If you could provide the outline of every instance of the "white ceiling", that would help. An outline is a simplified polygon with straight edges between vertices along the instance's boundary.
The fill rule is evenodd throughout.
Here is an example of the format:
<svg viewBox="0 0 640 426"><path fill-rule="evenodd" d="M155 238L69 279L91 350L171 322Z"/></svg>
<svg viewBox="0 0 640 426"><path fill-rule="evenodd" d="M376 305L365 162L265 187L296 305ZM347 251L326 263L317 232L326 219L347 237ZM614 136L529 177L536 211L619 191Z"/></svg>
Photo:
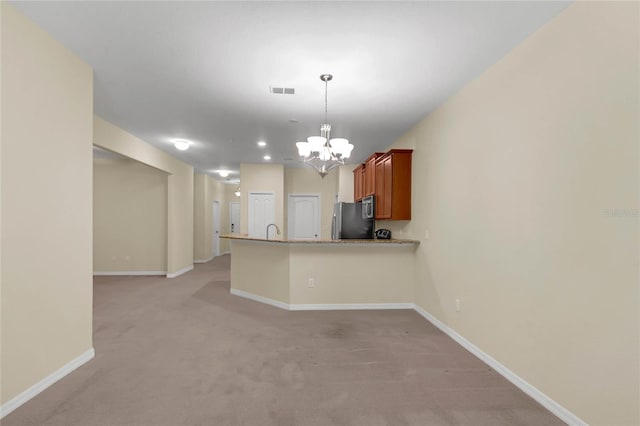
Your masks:
<svg viewBox="0 0 640 426"><path fill-rule="evenodd" d="M335 77L329 84L329 119L334 137L347 137L355 146L350 163L359 163L373 152L386 147L446 99L485 70L567 6L568 2L511 1L499 2L294 2L67 2L50 1L44 2L12 2L16 7L94 68L96 114L206 173L225 168L239 173L239 162L263 162L263 154L270 153L274 162L290 165L299 162L294 143L318 132L324 116L324 86L318 75L331 72ZM190 150L178 153L171 144L172 138L184 138L194 142ZM269 92L270 85L296 88L296 95L274 95ZM255 145L259 139L269 144L262 150Z"/></svg>

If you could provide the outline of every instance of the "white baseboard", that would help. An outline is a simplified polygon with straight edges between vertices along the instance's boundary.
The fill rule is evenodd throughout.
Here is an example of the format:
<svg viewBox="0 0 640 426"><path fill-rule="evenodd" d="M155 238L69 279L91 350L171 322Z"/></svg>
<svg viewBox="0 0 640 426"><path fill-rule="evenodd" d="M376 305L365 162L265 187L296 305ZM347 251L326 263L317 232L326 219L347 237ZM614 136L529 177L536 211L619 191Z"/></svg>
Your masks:
<svg viewBox="0 0 640 426"><path fill-rule="evenodd" d="M167 278L174 278L179 276L194 269L194 265L193 264L189 266L188 266L177 271L176 272L168 273L166 275Z"/></svg>
<svg viewBox="0 0 640 426"><path fill-rule="evenodd" d="M214 255L206 259L200 260L194 260L194 263L206 263L217 257L229 254L231 253L228 251L224 252L223 252L216 256Z"/></svg>
<svg viewBox="0 0 640 426"><path fill-rule="evenodd" d="M43 391L56 382L72 372L90 360L95 356L94 348L92 348L72 360L59 369L55 371L13 398L0 407L0 418L4 417Z"/></svg>
<svg viewBox="0 0 640 426"><path fill-rule="evenodd" d="M466 349L492 368L501 375L560 419L569 425L574 426L585 426L588 424L575 415L545 394L523 379L462 336L420 307L416 305L414 308L416 312L422 316Z"/></svg>
<svg viewBox="0 0 640 426"><path fill-rule="evenodd" d="M289 304L289 310L293 311L314 310L379 310L402 309L414 309L414 303L358 303L356 304Z"/></svg>
<svg viewBox="0 0 640 426"><path fill-rule="evenodd" d="M230 290L230 294L245 298L255 301L263 303L280 308L280 309L289 310L289 304L279 301L240 290L232 288Z"/></svg>
<svg viewBox="0 0 640 426"><path fill-rule="evenodd" d="M151 276L166 275L168 271L95 271L92 276Z"/></svg>
<svg viewBox="0 0 640 426"><path fill-rule="evenodd" d="M237 289L231 288L230 293L234 295L242 297L255 301L263 303L286 310L294 311L317 310L378 310L401 309L414 309L414 303L379 303L357 304L290 304Z"/></svg>
<svg viewBox="0 0 640 426"><path fill-rule="evenodd" d="M197 263L206 263L212 260L215 256L212 256L206 259L200 260L195 260L192 262Z"/></svg>

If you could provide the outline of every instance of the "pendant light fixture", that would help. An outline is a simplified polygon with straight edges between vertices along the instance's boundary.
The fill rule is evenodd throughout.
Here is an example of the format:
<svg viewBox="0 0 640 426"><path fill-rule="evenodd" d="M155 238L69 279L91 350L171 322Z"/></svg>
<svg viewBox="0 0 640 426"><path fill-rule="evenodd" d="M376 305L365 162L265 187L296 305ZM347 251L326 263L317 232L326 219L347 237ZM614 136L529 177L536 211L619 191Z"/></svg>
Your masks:
<svg viewBox="0 0 640 426"><path fill-rule="evenodd" d="M350 157L351 152L354 147L347 139L341 138L330 139L331 126L328 122L327 117L327 102L328 82L333 78L331 74L323 74L319 77L325 84L325 119L320 128L321 132L321 136L311 136L307 138L307 142L297 142L296 145L300 156L303 157L304 162L316 169L323 179L333 168L344 164L344 160Z"/></svg>

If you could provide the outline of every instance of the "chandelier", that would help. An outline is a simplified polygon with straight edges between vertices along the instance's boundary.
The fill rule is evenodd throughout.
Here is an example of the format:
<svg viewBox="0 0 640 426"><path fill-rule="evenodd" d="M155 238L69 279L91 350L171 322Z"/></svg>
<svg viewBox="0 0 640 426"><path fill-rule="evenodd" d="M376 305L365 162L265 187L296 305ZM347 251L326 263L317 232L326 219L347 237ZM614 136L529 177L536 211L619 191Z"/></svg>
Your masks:
<svg viewBox="0 0 640 426"><path fill-rule="evenodd" d="M333 78L331 74L321 74L320 79L325 82L325 119L320 128L321 132L321 136L311 136L307 138L307 142L297 142L296 145L300 156L303 157L305 163L316 169L323 179L333 168L344 164L344 160L350 157L351 152L354 147L347 139L341 138L330 139L331 125L327 123L327 94L328 82Z"/></svg>

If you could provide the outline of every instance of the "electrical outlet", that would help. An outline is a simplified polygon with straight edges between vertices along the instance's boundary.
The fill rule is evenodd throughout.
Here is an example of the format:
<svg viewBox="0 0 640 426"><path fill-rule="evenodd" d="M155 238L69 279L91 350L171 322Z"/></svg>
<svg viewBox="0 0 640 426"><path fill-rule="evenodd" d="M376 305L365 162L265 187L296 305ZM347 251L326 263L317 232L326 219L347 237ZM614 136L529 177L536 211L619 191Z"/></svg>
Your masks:
<svg viewBox="0 0 640 426"><path fill-rule="evenodd" d="M459 299L455 299L455 307L457 312L460 312L461 310L461 300Z"/></svg>
<svg viewBox="0 0 640 426"><path fill-rule="evenodd" d="M314 278L309 278L308 281L308 287L310 288L315 287L315 282Z"/></svg>

